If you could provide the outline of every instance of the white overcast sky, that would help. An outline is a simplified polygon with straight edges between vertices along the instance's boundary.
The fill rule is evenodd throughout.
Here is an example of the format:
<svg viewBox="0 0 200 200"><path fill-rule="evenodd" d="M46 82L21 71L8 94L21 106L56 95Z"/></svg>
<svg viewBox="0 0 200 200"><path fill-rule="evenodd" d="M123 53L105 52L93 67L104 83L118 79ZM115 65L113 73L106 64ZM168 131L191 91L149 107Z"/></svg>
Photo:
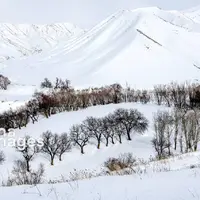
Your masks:
<svg viewBox="0 0 200 200"><path fill-rule="evenodd" d="M200 0L0 0L0 22L19 23L42 23L65 22L70 22L75 24L83 28L89 28L93 26L108 16L120 9L132 9L140 7L149 6L156 6L160 7L164 9L175 9L179 10L186 9L200 5Z"/></svg>

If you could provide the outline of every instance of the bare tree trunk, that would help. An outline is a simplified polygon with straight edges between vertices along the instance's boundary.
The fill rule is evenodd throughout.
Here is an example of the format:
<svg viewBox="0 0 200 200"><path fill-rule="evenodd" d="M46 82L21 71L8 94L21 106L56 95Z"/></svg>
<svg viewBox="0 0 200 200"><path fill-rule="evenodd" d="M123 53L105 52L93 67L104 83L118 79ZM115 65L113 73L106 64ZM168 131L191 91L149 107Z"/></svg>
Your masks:
<svg viewBox="0 0 200 200"><path fill-rule="evenodd" d="M27 172L30 172L30 165L29 160L26 160Z"/></svg>
<svg viewBox="0 0 200 200"><path fill-rule="evenodd" d="M53 167L54 163L54 156L52 154L51 159L51 164Z"/></svg>
<svg viewBox="0 0 200 200"><path fill-rule="evenodd" d="M119 143L122 144L122 139L121 135L118 135L119 139Z"/></svg>
<svg viewBox="0 0 200 200"><path fill-rule="evenodd" d="M81 154L84 154L84 148L85 147L81 146Z"/></svg>
<svg viewBox="0 0 200 200"><path fill-rule="evenodd" d="M108 147L109 142L109 138L106 138L106 147Z"/></svg>
<svg viewBox="0 0 200 200"><path fill-rule="evenodd" d="M130 132L127 132L127 138L130 142L132 140L130 134Z"/></svg>
<svg viewBox="0 0 200 200"><path fill-rule="evenodd" d="M98 140L97 149L100 149L100 146L101 142L102 141Z"/></svg>
<svg viewBox="0 0 200 200"><path fill-rule="evenodd" d="M112 136L111 139L112 144L115 144L114 139Z"/></svg>
<svg viewBox="0 0 200 200"><path fill-rule="evenodd" d="M62 161L62 154L59 154L59 161Z"/></svg>

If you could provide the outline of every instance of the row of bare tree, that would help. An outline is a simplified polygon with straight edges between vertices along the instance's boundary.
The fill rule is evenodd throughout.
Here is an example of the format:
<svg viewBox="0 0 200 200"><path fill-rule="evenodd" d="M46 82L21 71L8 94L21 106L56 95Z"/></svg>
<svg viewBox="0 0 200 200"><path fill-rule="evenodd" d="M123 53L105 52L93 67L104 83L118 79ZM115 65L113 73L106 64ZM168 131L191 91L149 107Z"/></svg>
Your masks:
<svg viewBox="0 0 200 200"><path fill-rule="evenodd" d="M146 103L151 102L155 103L159 105L164 105L173 106L179 108L186 108L188 107L193 108L199 106L200 98L200 93L196 84L182 84L172 83L168 85L159 85L155 86L153 91L141 90L134 90L129 87L125 88L118 84L114 84L112 85L99 88L92 88L81 90L76 90L71 87L70 81L66 80L64 81L57 78L54 84L53 84L47 79L41 84L43 88L47 87L49 92L38 92L34 94L33 99L24 106L14 111L10 110L0 114L0 127L5 129L7 131L11 128L20 128L27 125L30 122L35 123L38 119L39 115L42 115L48 118L52 115L60 112L73 111L86 108L90 106L103 105L114 103L115 104L125 102L138 102L146 104Z"/></svg>
<svg viewBox="0 0 200 200"><path fill-rule="evenodd" d="M23 157L26 164L27 170L29 172L31 171L30 167L30 163L35 157L39 153L43 153L49 156L51 165L54 165L54 160L57 155L61 162L63 154L70 151L73 145L79 147L82 154L84 154L84 147L90 143L92 144L96 143L97 148L100 149L101 143L104 142L107 147L110 141L114 145L117 139L121 144L123 136L126 136L128 140L132 140L131 135L134 133L142 133L147 130L148 126L148 121L138 110L134 109L117 109L115 112L101 118L88 117L80 124L72 126L68 134L66 133L59 135L56 132L55 134L50 131L44 132L41 137L42 141L42 145L39 146L37 141L30 143L30 137L26 136L22 142L16 145L17 151L21 153Z"/></svg>
<svg viewBox="0 0 200 200"><path fill-rule="evenodd" d="M179 109L182 108L191 107L189 108L199 107L200 105L200 89L199 84L190 84L186 82L181 84L180 84L173 82L171 84L165 85L158 85L154 86L154 88L153 92L154 100L158 105L162 105L163 104L168 106L169 107L173 106L179 108Z"/></svg>
<svg viewBox="0 0 200 200"><path fill-rule="evenodd" d="M152 143L155 150L159 159L161 159L171 155L178 150L180 153L184 153L193 152L198 150L198 145L200 141L200 110L196 109L176 109L172 112L164 111L160 111L156 113L153 120L154 128L154 132L155 134Z"/></svg>

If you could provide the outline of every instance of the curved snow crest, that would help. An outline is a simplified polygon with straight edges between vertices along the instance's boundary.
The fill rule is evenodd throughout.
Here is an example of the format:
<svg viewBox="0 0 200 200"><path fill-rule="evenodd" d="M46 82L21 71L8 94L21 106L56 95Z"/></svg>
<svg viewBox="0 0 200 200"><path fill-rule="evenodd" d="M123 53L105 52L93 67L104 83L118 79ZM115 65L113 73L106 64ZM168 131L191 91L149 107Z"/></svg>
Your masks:
<svg viewBox="0 0 200 200"><path fill-rule="evenodd" d="M141 88L150 88L155 84L168 83L172 81L179 81L192 80L198 78L198 70L195 66L200 66L200 59L199 55L200 49L200 24L187 17L183 13L172 11L165 11L158 8L144 8L131 11L127 10L120 11L109 17L99 24L90 30L76 37L72 37L62 44L56 45L55 48L35 56L31 56L24 60L14 63L10 62L8 67L1 71L13 81L22 84L39 85L42 80L46 77L53 81L57 77L70 79L74 85L79 87L100 86L117 82L124 84L127 82L132 85Z"/></svg>
<svg viewBox="0 0 200 200"><path fill-rule="evenodd" d="M72 24L68 23L43 24L30 24L32 25L24 24L18 24L0 23L0 62L3 62L12 58L14 58L36 54L49 49L57 45L57 44L66 40L72 36L77 36L83 32L83 30Z"/></svg>

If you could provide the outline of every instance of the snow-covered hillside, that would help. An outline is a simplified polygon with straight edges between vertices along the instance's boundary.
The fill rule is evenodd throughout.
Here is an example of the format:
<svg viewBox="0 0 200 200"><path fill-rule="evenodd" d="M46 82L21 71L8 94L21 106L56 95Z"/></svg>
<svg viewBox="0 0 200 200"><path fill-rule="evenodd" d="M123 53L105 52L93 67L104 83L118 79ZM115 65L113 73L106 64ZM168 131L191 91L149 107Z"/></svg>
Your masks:
<svg viewBox="0 0 200 200"><path fill-rule="evenodd" d="M86 146L86 155L81 155L78 148L73 148L72 152L65 154L66 157L64 158L63 162L55 162L55 167L50 167L47 157L42 156L35 160L32 164L37 168L39 162L44 163L46 168L46 175L45 179L58 179L62 176L68 176L74 169L81 170L87 169L92 170L99 170L106 159L110 157L117 156L121 153L129 152L133 152L135 156L147 159L154 153L151 145L150 141L153 135L151 129L144 135L135 135L133 142L129 143L125 141L122 145L118 144L107 147L103 144L101 149L98 151L94 145L90 145ZM20 130L15 130L15 137L17 138L21 137L22 139L25 135L29 135L33 138L39 138L44 131L50 130L54 133L62 134L64 132L68 132L73 125L81 123L85 119L90 116L97 117L103 117L114 111L118 108L134 108L139 109L151 122L153 114L159 109L162 110L167 110L168 108L152 105L148 105L144 106L140 104L129 103L131 104L123 104L91 107L87 109L74 112L67 112L58 114L53 116L48 119L44 118L41 118L38 123L33 124L31 123L26 127L25 127ZM7 160L3 165L0 165L0 171L2 174L0 178L0 183L3 178L7 177L9 172L12 170L14 160L19 159L20 155L14 148L10 147L3 147ZM0 140L0 146L3 145L3 141ZM77 166L77 161L80 163Z"/></svg>
<svg viewBox="0 0 200 200"><path fill-rule="evenodd" d="M0 72L10 78L12 82L28 85L39 85L42 80L46 77L53 81L58 77L71 80L73 85L80 87L101 86L105 84L110 84L118 82L124 85L127 81L131 85L140 88L151 88L156 84L168 83L172 81L181 81L198 79L199 75L200 58L199 54L200 50L200 23L194 21L178 11L166 11L155 8L144 8L131 11L125 10L118 12L106 19L89 31L78 37L74 37L50 50L39 55L33 56L21 61L9 62L7 67Z"/></svg>
<svg viewBox="0 0 200 200"><path fill-rule="evenodd" d="M103 176L86 180L77 180L72 182L56 184L48 184L33 186L23 186L7 188L5 187L0 187L0 193L3 198L10 199L15 198L16 200L23 199L37 200L42 199L47 200L51 199L55 200L76 199L92 199L90 200L99 199L105 200L116 199L137 199L146 200L147 198L151 200L160 199L168 200L179 199L192 199L197 200L200 194L199 185L200 172L199 168L189 169L193 166L198 165L199 161L199 152L178 156L165 161L159 161L145 167L145 171L127 176ZM85 155L81 155L79 150L74 147L71 152L65 154L62 163L56 159L54 166L50 166L47 157L39 154L35 160L30 163L33 168L37 168L40 162L45 163L45 181L50 180L63 180L68 178L70 173L81 170L88 172L97 173L103 168L103 164L109 157L116 157L122 153L132 152L134 156L147 160L150 156L154 154L151 144L151 140L153 136L152 128L153 126L152 121L153 113L159 110L170 110L164 106L146 105L131 103L127 104L110 105L93 107L80 111L63 113L55 115L48 119L40 119L38 123L34 124L30 124L25 128L16 131L16 139L25 135L29 135L33 138L38 138L43 131L50 130L59 134L63 132L68 132L70 127L74 124L79 123L88 116L102 117L118 108L136 108L146 116L150 122L149 130L143 135L135 134L132 141L124 141L121 145L117 142L106 147L103 143L98 151L95 146L90 144L86 146ZM4 151L6 155L6 161L0 167L1 174L0 179L4 181L11 171L13 165L13 161L20 158L20 153L11 147L4 147ZM145 166L140 165L141 169ZM1 145L4 143L1 140Z"/></svg>
<svg viewBox="0 0 200 200"><path fill-rule="evenodd" d="M48 50L62 42L66 42L70 37L80 35L84 31L74 25L68 23L46 24L41 25L37 24L18 24L0 23L0 63L10 59L22 57L40 53L43 51Z"/></svg>

